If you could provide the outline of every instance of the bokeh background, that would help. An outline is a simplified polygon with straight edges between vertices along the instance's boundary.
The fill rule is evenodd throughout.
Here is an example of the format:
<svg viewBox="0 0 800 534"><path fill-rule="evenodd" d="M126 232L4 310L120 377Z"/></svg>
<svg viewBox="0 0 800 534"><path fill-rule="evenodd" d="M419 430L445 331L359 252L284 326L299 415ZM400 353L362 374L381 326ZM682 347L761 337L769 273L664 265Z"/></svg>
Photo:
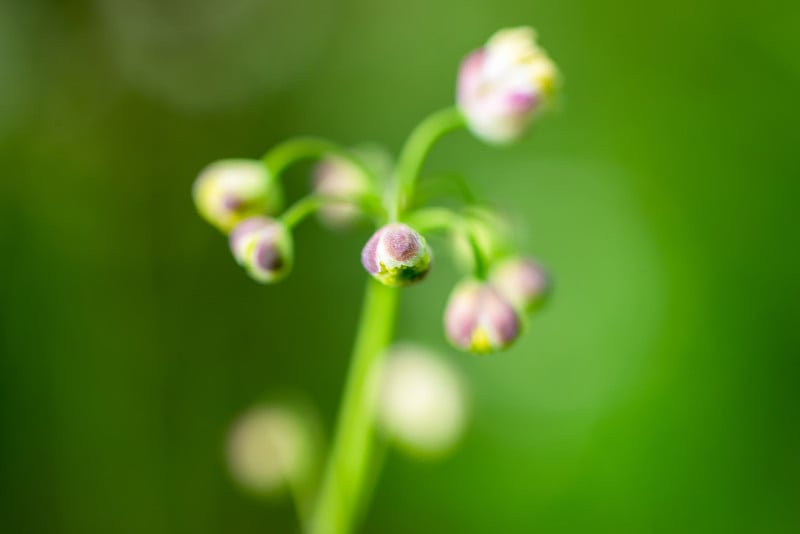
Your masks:
<svg viewBox="0 0 800 534"><path fill-rule="evenodd" d="M473 417L461 448L441 463L419 463L391 453L364 530L371 533L781 533L800 532L800 488L798 255L800 40L798 3L676 0L668 3L604 1L138 0L48 1L3 0L0 11L0 531L11 533L284 533L297 531L289 502L262 503L240 493L228 479L222 451L226 431L236 415L271 389L304 390L330 427L340 394L365 278L357 257L368 233L330 234L308 221L297 234L297 268L283 285L255 285L232 261L223 238L196 215L190 200L190 184L205 163L228 156L258 157L270 146L294 134L319 134L347 144L376 140L396 152L408 131L427 113L452 103L458 61L500 27L532 23L565 75L565 92L560 111L541 121L525 141L504 150L491 149L463 132L448 137L434 150L429 170L463 171L480 194L519 219L519 242L551 267L557 279L557 296L516 347L503 354L480 359L448 350L440 324L446 295L458 276L443 252L429 281L404 293L398 335L442 349L470 382ZM296 197L307 187L308 166L288 174L289 192Z"/></svg>

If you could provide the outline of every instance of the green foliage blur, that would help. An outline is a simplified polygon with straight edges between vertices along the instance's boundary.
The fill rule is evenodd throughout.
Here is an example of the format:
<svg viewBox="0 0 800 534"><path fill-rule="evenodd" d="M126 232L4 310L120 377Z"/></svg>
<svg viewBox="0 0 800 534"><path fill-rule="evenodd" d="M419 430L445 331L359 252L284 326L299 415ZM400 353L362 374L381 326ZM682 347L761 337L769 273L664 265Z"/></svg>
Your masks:
<svg viewBox="0 0 800 534"><path fill-rule="evenodd" d="M800 4L711 0L665 2L498 0L468 1L270 0L3 0L0 4L0 525L2 533L133 534L289 533L297 530L289 501L262 503L237 490L227 475L223 451L226 432L236 416L271 390L303 390L330 428L337 407L365 280L358 253L369 231L332 235L310 220L297 231L296 271L281 285L259 286L234 265L223 237L196 215L189 188L202 166L223 157L259 157L268 147L295 134L318 134L348 145L374 140L396 151L411 128L428 113L452 103L458 62L500 27L532 24L565 76L560 111L543 119L522 143L498 151L461 131L436 146L427 170L463 171L478 193L516 218L519 243L553 269L557 285L553 300L514 349L488 358L459 354L446 347L441 322L443 306L457 275L440 240L435 270L425 283L404 291L398 336L444 350L470 381L472 419L461 448L442 463L419 463L391 453L363 530L369 533L800 533L800 379L798 267ZM297 198L308 188L308 166L288 175L289 195Z"/></svg>

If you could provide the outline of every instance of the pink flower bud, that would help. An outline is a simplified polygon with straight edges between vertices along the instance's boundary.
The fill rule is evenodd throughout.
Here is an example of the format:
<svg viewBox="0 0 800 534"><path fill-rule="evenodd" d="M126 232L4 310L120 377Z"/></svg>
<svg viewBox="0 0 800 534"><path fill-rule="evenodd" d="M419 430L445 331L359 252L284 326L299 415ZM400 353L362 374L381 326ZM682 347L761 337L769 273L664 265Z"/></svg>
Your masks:
<svg viewBox="0 0 800 534"><path fill-rule="evenodd" d="M360 198L369 193L371 188L369 179L363 171L350 162L340 157L333 156L325 159L315 167L313 174L313 189L316 194L341 200L324 206L319 209L318 214L321 221L328 226L335 229L345 229L352 226L360 220L361 212L357 204Z"/></svg>
<svg viewBox="0 0 800 534"><path fill-rule="evenodd" d="M391 287L400 287L409 285L424 278L430 268L431 256L429 249L423 236L405 224L393 223L380 228L370 239L362 250L361 260L364 267L374 278Z"/></svg>
<svg viewBox="0 0 800 534"><path fill-rule="evenodd" d="M246 269L252 278L263 283L276 282L286 276L291 269L293 262L293 241L287 228L281 223L273 219L265 217L252 217L242 222L234 228L230 235L230 247L236 261Z"/></svg>
<svg viewBox="0 0 800 534"><path fill-rule="evenodd" d="M226 233L243 220L250 217L277 211L282 203L282 192L279 185L269 174L261 162L253 160L222 160L214 163L205 168L195 181L193 188L193 197L198 212L210 223Z"/></svg>
<svg viewBox="0 0 800 534"><path fill-rule="evenodd" d="M458 105L466 117L468 125L475 135L490 143L505 143L518 139L525 131L531 120L553 96L558 79L556 67L545 52L536 43L536 36L533 28L523 27L502 30L493 35L484 47L470 54L462 63L459 75L457 97Z"/></svg>
<svg viewBox="0 0 800 534"><path fill-rule="evenodd" d="M488 353L500 350L511 344L518 336L521 330L521 325L519 317L513 306L503 298L492 285L474 280L468 280L458 284L451 294L445 313L445 331L451 343L458 348L477 353Z"/></svg>
<svg viewBox="0 0 800 534"><path fill-rule="evenodd" d="M532 311L542 305L546 299L551 287L550 277L542 266L531 258L516 257L505 261L492 270L490 280L501 295L520 310L525 311Z"/></svg>

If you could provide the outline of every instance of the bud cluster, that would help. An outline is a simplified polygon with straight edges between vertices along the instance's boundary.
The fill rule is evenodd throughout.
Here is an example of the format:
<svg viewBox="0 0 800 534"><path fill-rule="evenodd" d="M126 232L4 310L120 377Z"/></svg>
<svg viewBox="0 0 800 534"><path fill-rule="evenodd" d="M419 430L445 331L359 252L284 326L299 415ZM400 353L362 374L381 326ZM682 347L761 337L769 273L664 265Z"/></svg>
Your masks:
<svg viewBox="0 0 800 534"><path fill-rule="evenodd" d="M502 29L461 62L455 105L428 116L412 133L394 165L381 149L365 147L347 150L319 138L294 138L272 149L260 160L230 159L210 164L195 180L192 192L198 214L227 236L232 256L253 280L267 285L286 278L294 265L293 227L313 212L328 228L345 229L370 221L377 229L362 246L360 261L367 273L385 287L401 288L423 281L430 272L434 254L424 234L443 230L451 240L456 261L466 275L452 290L443 313L445 337L459 350L482 354L504 350L517 340L527 324L527 314L540 308L550 294L551 278L537 261L516 255L508 223L495 212L474 203L474 195L467 191L460 207L424 206L432 200L414 191L430 147L447 132L463 127L491 145L516 141L526 132L535 117L553 101L559 78L555 64L537 43L533 28ZM374 421L391 441L415 453L435 456L452 448L464 431L467 410L466 395L461 379L444 358L414 345L396 346L381 358L380 352L389 344L397 293L371 281L347 390L339 428L311 524L348 532L359 505L359 486L373 461L368 446L350 450L352 444L367 443ZM291 406L272 403L257 406L238 418L231 431L227 451L232 476L245 488L261 495L290 487L297 496L307 493L319 444L313 418ZM293 162L315 159L310 193L285 210L279 176Z"/></svg>

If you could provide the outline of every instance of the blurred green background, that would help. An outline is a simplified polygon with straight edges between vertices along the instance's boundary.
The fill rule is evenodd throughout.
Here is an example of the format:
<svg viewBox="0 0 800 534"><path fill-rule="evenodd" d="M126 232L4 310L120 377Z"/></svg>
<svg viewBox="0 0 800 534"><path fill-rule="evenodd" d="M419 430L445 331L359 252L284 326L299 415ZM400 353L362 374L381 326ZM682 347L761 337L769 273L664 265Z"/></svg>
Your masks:
<svg viewBox="0 0 800 534"><path fill-rule="evenodd" d="M364 530L371 533L571 533L800 532L798 209L800 93L800 4L711 0L703 2L547 1L120 0L64 1L6 0L0 6L0 528L7 533L285 533L297 530L288 502L264 504L244 496L229 482L222 452L226 429L237 414L274 387L305 390L329 425L338 403L365 277L357 257L368 233L329 234L307 221L297 234L297 268L285 284L263 287L250 281L232 261L224 239L197 216L189 198L192 181L204 164L226 156L258 157L271 145L295 134L321 134L348 145L373 139L396 151L411 128L428 113L452 102L458 61L500 27L532 23L565 75L562 110L548 117L519 145L496 151L462 132L448 137L434 150L429 170L463 170L478 192L520 220L519 241L551 267L557 279L557 295L520 343L505 354L482 358L453 353L444 341L440 314L457 275L443 252L429 281L404 292L398 335L443 349L470 380L473 417L461 449L441 463L416 463L392 453ZM287 176L293 196L307 188L307 166Z"/></svg>

